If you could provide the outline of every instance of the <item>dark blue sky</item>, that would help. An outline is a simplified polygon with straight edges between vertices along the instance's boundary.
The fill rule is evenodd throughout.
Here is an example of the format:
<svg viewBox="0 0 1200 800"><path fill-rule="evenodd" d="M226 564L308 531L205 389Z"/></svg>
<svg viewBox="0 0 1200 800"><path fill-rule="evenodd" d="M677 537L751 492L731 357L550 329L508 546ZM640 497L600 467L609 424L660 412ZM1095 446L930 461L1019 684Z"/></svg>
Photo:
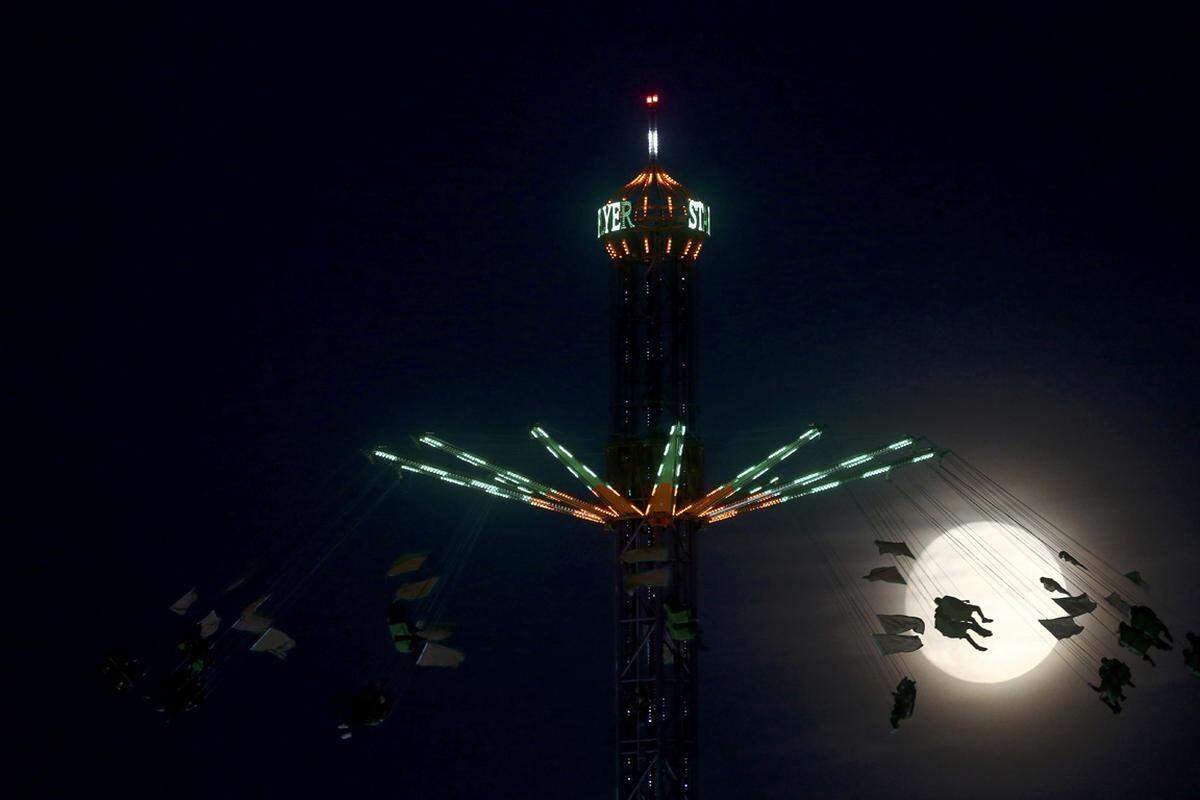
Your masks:
<svg viewBox="0 0 1200 800"><path fill-rule="evenodd" d="M181 14L64 9L22 28L18 75L17 232L25 244L15 305L21 388L31 388L19 530L21 710L32 786L63 797L114 786L134 796L336 792L474 798L609 797L612 632L608 541L584 524L497 504L453 596L468 662L458 674L428 676L388 725L346 748L333 740L331 702L380 661L380 567L399 551L443 545L482 508L445 488L406 481L307 586L285 626L301 643L288 664L246 659L198 717L170 729L97 695L87 673L113 641L152 651L174 634L165 607L192 584L223 581L257 542L300 543L327 488L352 482L355 450L429 430L563 487L567 479L524 434L537 421L593 465L601 462L607 423L607 263L592 234L595 207L643 166L642 94L660 93L662 164L714 210L713 237L699 265L700 421L712 481L738 470L818 420L847 449L919 433L963 454L1111 560L1152 574L1156 605L1177 633L1200 626L1193 456L1197 450L1196 171L1194 12L1017 14L984 18L760 17L743 8L704 13L681 6L667 17L609 6L576 20L553 13L329 18L279 11ZM701 770L708 797L882 796L1095 797L1124 791L1184 797L1200 693L1172 653L1117 719L1052 659L1027 681L969 690L948 682L922 696L920 715L897 737L885 733L886 698L857 667L816 562L796 530L844 518L848 560L871 535L852 507L831 504L714 529L706 542Z"/></svg>

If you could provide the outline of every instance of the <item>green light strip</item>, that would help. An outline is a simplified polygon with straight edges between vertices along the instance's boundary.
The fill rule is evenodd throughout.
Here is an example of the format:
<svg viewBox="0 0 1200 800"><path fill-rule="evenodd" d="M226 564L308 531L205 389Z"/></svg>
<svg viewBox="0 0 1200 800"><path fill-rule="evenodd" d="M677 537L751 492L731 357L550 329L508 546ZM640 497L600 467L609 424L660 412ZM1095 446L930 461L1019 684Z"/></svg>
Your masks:
<svg viewBox="0 0 1200 800"><path fill-rule="evenodd" d="M807 431L792 442L778 449L762 461L745 469L733 479L725 484L730 490L736 491L742 488L751 481L766 473L794 453L801 447L820 437L822 431L811 425Z"/></svg>
<svg viewBox="0 0 1200 800"><path fill-rule="evenodd" d="M641 516L642 511L608 485L599 479L596 473L573 456L567 449L557 442L542 428L535 426L530 431L532 437L543 444L549 453L589 489L597 497L611 507L612 511L619 515L634 515Z"/></svg>
<svg viewBox="0 0 1200 800"><path fill-rule="evenodd" d="M608 514L607 509L573 496L494 464L447 441L431 433L426 433L419 437L419 442L434 449L446 452L471 465L490 472L496 481L506 485L510 484L526 494L537 494L550 503L564 503L597 515L604 516Z"/></svg>
<svg viewBox="0 0 1200 800"><path fill-rule="evenodd" d="M727 499L758 478L773 469L780 463L795 453L798 449L820 437L822 432L815 426L810 425L808 429L793 441L779 448L762 461L748 467L739 473L732 479L710 491L708 495L683 510L690 510L694 514L702 515L711 507Z"/></svg>
<svg viewBox="0 0 1200 800"><path fill-rule="evenodd" d="M582 509L574 508L559 502L549 501L543 498L521 493L510 488L499 486L464 475L451 472L381 450L377 450L372 454L395 464L398 468L410 473L423 474L453 484L485 493L495 497L513 500L525 504L599 523L604 523L604 516Z"/></svg>
<svg viewBox="0 0 1200 800"><path fill-rule="evenodd" d="M923 440L905 439L879 449L841 462L835 466L794 479L749 496L739 501L705 512L714 520L730 512L736 512L748 506L755 506L754 510L762 504L776 499L780 502L831 488L845 482L885 474L895 466L927 460L937 455L937 450ZM919 444L924 448L923 452L897 459L892 459L859 474L845 474L884 455L900 451ZM797 492L789 491L801 487L808 487L819 482L823 482L818 486Z"/></svg>
<svg viewBox="0 0 1200 800"><path fill-rule="evenodd" d="M657 474L656 483L651 496L649 512L663 514L672 513L675 497L678 490L678 479L681 472L684 443L683 432L684 426L676 422L670 430L668 440L664 448L662 458ZM669 492L665 487L670 484Z"/></svg>

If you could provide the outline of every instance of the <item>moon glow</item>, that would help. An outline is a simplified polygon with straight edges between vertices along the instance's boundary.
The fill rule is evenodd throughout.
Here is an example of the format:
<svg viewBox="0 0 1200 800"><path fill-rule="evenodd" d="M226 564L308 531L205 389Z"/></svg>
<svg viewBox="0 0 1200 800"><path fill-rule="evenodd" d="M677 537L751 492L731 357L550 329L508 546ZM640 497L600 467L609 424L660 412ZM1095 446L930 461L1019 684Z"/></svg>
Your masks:
<svg viewBox="0 0 1200 800"><path fill-rule="evenodd" d="M925 619L927 627L920 653L945 673L968 682L997 683L1012 680L1032 670L1050 654L1056 641L1036 620L1064 616L1038 579L1044 575L1066 586L1055 555L1029 533L1012 526L984 520L955 528L938 537L918 557L905 598L905 613ZM933 608L923 591L933 591L935 582L941 593L953 595L981 607L985 616L995 620L982 626L994 633L988 639L971 632L972 639L989 650L979 653L966 640L946 638L933 627ZM986 563L1026 599L1021 602L992 574L976 562ZM964 556L963 551L976 554L975 559Z"/></svg>

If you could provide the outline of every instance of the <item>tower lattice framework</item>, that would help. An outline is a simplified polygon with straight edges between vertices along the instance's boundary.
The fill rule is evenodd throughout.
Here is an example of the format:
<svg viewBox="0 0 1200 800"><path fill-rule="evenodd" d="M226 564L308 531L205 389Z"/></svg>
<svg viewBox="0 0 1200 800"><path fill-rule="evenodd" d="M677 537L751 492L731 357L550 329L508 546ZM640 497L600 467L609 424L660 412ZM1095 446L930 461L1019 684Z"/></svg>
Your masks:
<svg viewBox="0 0 1200 800"><path fill-rule="evenodd" d="M667 513L608 523L614 535L616 772L619 798L693 797L697 752L698 641L671 636L670 615L683 616L694 627L698 618L697 573L701 520L674 517L679 505L695 499L703 484L703 450L696 431L694 302L696 263L711 224L710 212L657 164L657 96L647 97L649 164L597 212L597 235L611 259L611 394L612 434L606 454L607 482L639 506L649 507L658 482L666 478L673 486L672 506ZM669 430L678 424L684 451L673 476L656 475L669 444ZM631 554L656 552L664 559L644 560ZM639 585L643 580L665 585Z"/></svg>

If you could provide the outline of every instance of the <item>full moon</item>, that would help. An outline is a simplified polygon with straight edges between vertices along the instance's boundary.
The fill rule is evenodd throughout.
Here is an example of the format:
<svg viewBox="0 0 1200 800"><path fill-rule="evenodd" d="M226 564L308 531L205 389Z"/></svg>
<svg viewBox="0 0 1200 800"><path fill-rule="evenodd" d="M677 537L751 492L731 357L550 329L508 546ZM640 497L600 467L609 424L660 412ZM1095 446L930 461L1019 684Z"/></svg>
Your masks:
<svg viewBox="0 0 1200 800"><path fill-rule="evenodd" d="M965 681L980 683L997 683L1012 680L1030 671L1050 655L1056 641L1036 620L1064 616L1051 595L1039 582L1039 577L1049 577L1066 587L1054 553L1027 532L1012 526L987 520L955 528L938 537L919 556L905 598L906 614L924 619L927 626L920 653L945 673ZM952 595L981 607L984 615L995 621L982 625L994 635L988 638L971 632L970 636L988 652L979 652L963 639L949 639L933 628L933 608L922 593L935 590L934 583L941 593ZM965 549L1002 576L1026 601L1018 601L992 574L961 553Z"/></svg>

